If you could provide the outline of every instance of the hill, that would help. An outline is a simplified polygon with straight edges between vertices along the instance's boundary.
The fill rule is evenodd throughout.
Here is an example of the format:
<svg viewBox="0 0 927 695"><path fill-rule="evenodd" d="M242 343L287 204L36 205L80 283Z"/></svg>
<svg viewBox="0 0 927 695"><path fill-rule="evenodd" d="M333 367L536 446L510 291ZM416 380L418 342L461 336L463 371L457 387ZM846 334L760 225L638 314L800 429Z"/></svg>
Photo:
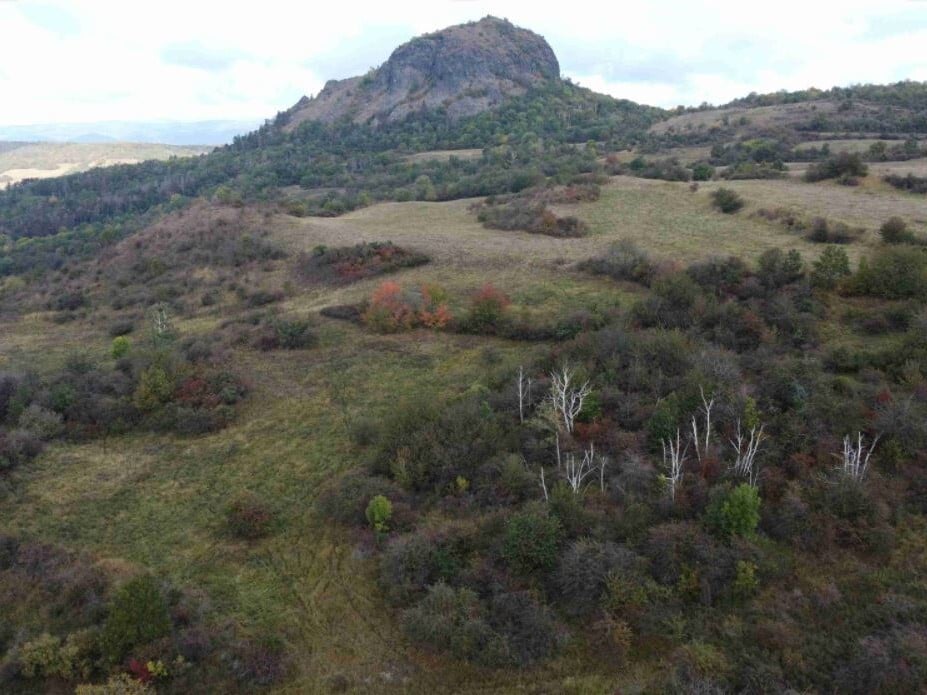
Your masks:
<svg viewBox="0 0 927 695"><path fill-rule="evenodd" d="M559 65L553 51L542 37L493 16L418 37L396 49L385 63L366 75L327 83L322 92L312 99L305 98L289 111L287 129L292 129L305 120L329 122L347 118L359 123L374 124L398 121L420 110L443 108L452 119L475 115L497 106L509 97L523 95L528 88L559 78Z"/></svg>
<svg viewBox="0 0 927 695"><path fill-rule="evenodd" d="M927 683L927 157L922 137L910 130L903 139L803 131L821 97L727 106L747 116L687 130L661 130L661 122L710 112L672 113L596 94L560 79L545 79L473 115L455 115L442 102L393 120L309 119L294 125L287 113L205 156L115 166L13 186L0 197L0 689L10 693L428 693L916 693ZM916 107L905 85L866 89L899 111Z"/></svg>

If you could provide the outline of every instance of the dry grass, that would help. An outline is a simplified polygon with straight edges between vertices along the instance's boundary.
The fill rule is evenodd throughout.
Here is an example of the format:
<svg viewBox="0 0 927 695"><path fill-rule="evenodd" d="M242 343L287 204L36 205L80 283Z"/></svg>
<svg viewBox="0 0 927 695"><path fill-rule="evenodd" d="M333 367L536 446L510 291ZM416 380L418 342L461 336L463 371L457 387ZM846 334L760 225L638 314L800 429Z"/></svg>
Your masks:
<svg viewBox="0 0 927 695"><path fill-rule="evenodd" d="M145 160L192 156L208 152L213 148L194 146L180 146L138 143L30 143L5 151L0 151L0 186L13 183L28 178L46 178L70 174L101 166L137 163Z"/></svg>

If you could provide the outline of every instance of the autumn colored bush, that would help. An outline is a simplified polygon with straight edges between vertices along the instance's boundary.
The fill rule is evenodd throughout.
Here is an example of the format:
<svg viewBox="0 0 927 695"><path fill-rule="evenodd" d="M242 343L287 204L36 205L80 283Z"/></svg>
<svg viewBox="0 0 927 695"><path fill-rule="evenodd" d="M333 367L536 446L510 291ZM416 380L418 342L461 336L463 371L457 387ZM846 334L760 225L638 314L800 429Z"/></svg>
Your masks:
<svg viewBox="0 0 927 695"><path fill-rule="evenodd" d="M466 318L466 325L472 332L491 332L497 328L511 302L507 295L490 283L485 283L471 298L469 312Z"/></svg>
<svg viewBox="0 0 927 695"><path fill-rule="evenodd" d="M378 332L392 333L417 327L444 328L451 322L452 316L447 303L446 292L438 285L424 285L414 290L405 290L395 281L385 281L374 291L362 316L365 323Z"/></svg>

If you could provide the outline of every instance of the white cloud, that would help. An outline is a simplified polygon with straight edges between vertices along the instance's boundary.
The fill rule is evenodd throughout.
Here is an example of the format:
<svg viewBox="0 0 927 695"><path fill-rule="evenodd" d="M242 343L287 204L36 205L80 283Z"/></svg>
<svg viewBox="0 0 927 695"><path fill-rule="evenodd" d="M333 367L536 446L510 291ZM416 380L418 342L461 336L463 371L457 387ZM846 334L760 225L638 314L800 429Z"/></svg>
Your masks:
<svg viewBox="0 0 927 695"><path fill-rule="evenodd" d="M97 120L206 119L247 119L269 117L306 94L316 93L328 78L345 77L386 59L399 40L492 13L544 34L559 55L563 71L586 86L618 96L663 106L727 101L748 92L927 77L927 3L843 1L840 6L787 0L771 5L700 0L669 2L550 5L521 1L395 2L293 3L280 0L222 5L175 0L147 4L105 0L77 4L57 0L0 2L0 45L4 46L0 79L3 124Z"/></svg>

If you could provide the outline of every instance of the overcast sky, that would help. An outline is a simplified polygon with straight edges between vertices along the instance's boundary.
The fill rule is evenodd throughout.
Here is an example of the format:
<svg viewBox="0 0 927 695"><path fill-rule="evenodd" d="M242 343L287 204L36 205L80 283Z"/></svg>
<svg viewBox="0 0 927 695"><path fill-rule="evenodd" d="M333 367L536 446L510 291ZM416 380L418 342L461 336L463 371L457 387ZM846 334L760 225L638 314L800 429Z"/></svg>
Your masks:
<svg viewBox="0 0 927 695"><path fill-rule="evenodd" d="M0 125L109 120L152 120L261 119L292 105L302 94L315 94L327 79L351 76L383 62L395 46L416 35L489 14L505 17L546 37L558 56L563 74L594 90L654 105L721 103L748 93L906 79L927 80L927 2L921 0L869 2L707 2L703 1L566 3L454 1L408 2L286 2L271 0L250 3L181 1L131 2L124 0L0 0Z"/></svg>

